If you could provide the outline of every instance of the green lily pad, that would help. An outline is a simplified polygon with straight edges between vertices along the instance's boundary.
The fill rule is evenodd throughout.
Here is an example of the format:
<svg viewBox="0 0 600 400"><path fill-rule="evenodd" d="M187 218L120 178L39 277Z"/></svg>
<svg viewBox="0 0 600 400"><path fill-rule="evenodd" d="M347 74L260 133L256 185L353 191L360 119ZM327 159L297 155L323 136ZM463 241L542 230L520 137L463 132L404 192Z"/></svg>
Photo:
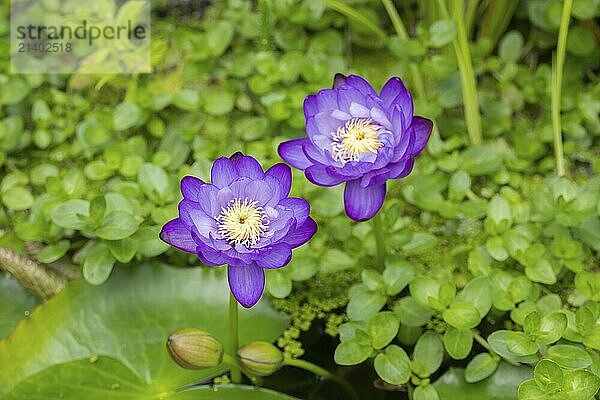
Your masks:
<svg viewBox="0 0 600 400"><path fill-rule="evenodd" d="M62 399L93 398L84 396L79 391L83 385L90 392L97 388L100 397L104 387L99 375L108 375L117 383L123 379L123 387L138 397L113 397L119 399L158 398L183 386L213 376L226 368L222 367L191 371L182 369L170 359L165 346L166 339L171 332L180 327L196 327L209 332L227 344L227 305L229 294L223 269L191 268L179 269L164 265L147 265L131 268L119 268L103 286L92 286L81 280L72 282L59 294L36 309L27 320L19 324L12 335L0 342L0 365L11 365L0 376L0 397L35 399L36 392L48 397L46 384L64 388ZM287 319L263 302L249 310L240 310L240 344L255 340L273 341L287 327ZM79 363L77 368L71 368L73 363L83 359L95 361L106 357L114 359L97 365L93 362ZM143 383L134 383L133 376ZM108 396L96 398L114 399ZM67 380L60 378L65 373Z"/></svg>
<svg viewBox="0 0 600 400"><path fill-rule="evenodd" d="M141 399L172 400L236 400L242 398L246 400L288 400L294 398L270 390L240 385L209 386L205 385L192 387L188 390L179 391L165 388L158 385L149 384L118 361L108 357L102 357L98 359L75 361L50 367L32 376L15 387L5 400L34 400L61 399L114 400L137 400Z"/></svg>
<svg viewBox="0 0 600 400"><path fill-rule="evenodd" d="M533 376L533 369L526 367L517 367L501 362L498 367L495 373L483 380L476 383L466 383L464 376L464 369L460 368L451 368L440 377L433 385L439 394L440 399L449 400L475 399L498 400L516 400L518 387L521 382Z"/></svg>
<svg viewBox="0 0 600 400"><path fill-rule="evenodd" d="M26 291L16 280L6 273L0 273L0 338L10 334L20 320L24 318L39 303L34 295Z"/></svg>

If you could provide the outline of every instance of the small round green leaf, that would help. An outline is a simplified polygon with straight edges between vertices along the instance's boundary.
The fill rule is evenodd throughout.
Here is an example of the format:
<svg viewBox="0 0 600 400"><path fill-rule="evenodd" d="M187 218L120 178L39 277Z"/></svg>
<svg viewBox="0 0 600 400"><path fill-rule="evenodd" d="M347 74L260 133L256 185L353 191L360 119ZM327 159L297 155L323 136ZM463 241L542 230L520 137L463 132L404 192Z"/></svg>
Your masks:
<svg viewBox="0 0 600 400"><path fill-rule="evenodd" d="M510 332L506 338L506 346L509 352L515 355L520 356L524 356L534 354L538 351L538 346L531 340L529 336L522 332Z"/></svg>
<svg viewBox="0 0 600 400"><path fill-rule="evenodd" d="M446 322L455 328L464 330L473 328L478 325L481 320L480 312L474 306L469 303L461 301L456 301L447 309L443 313L443 317Z"/></svg>
<svg viewBox="0 0 600 400"><path fill-rule="evenodd" d="M397 316L393 312L385 311L377 314L369 319L366 329L372 339L372 346L376 349L380 349L388 345L394 338L397 335L399 327L399 321Z"/></svg>
<svg viewBox="0 0 600 400"><path fill-rule="evenodd" d="M402 260L396 260L393 262L386 262L386 267L383 273L383 278L386 288L386 293L391 296L398 294L405 288L416 273L415 268L412 264Z"/></svg>
<svg viewBox="0 0 600 400"><path fill-rule="evenodd" d="M431 25L430 32L430 42L431 46L437 48L442 47L454 40L457 31L456 24L453 20L438 20Z"/></svg>
<svg viewBox="0 0 600 400"><path fill-rule="evenodd" d="M498 361L493 358L490 354L486 353L480 353L473 358L467 365L465 372L465 380L470 383L478 382L484 379L493 374L498 366Z"/></svg>
<svg viewBox="0 0 600 400"><path fill-rule="evenodd" d="M431 302L430 304L429 298L437 299L439 294L440 285L437 281L430 277L421 275L414 278L410 283L409 287L412 298L419 304L424 307L431 307Z"/></svg>
<svg viewBox="0 0 600 400"><path fill-rule="evenodd" d="M508 350L507 345L507 340L509 336L513 333L513 331L501 330L497 330L488 336L487 340L489 344L496 353L502 357L511 360L523 363L533 363L538 361L537 357L533 355L523 356L518 356Z"/></svg>
<svg viewBox="0 0 600 400"><path fill-rule="evenodd" d="M442 341L439 339L438 335L430 331L426 331L418 340L413 353L412 370L421 377L427 377L436 371L440 366L442 362L444 353Z"/></svg>
<svg viewBox="0 0 600 400"><path fill-rule="evenodd" d="M560 339L567 326L567 316L559 310L547 315L542 318L538 334L536 338L536 342L544 344L550 344L555 342Z"/></svg>
<svg viewBox="0 0 600 400"><path fill-rule="evenodd" d="M534 379L538 386L547 392L556 390L561 388L563 384L563 373L560 367L555 362L548 360L542 360L535 366L534 373Z"/></svg>
<svg viewBox="0 0 600 400"><path fill-rule="evenodd" d="M546 393L541 389L539 387L533 379L529 379L522 382L518 389L518 396L519 400L543 400L547 398Z"/></svg>
<svg viewBox="0 0 600 400"><path fill-rule="evenodd" d="M591 372L583 370L577 370L573 371L569 371L565 372L562 388L564 393L568 399L592 399L598 391L600 387L600 377Z"/></svg>
<svg viewBox="0 0 600 400"><path fill-rule="evenodd" d="M351 339L341 343L337 347L334 354L334 359L337 364L342 365L354 365L359 364L366 360L372 354L372 349L370 345L366 345L358 339Z"/></svg>
<svg viewBox="0 0 600 400"><path fill-rule="evenodd" d="M556 283L556 275L551 265L546 259L540 259L529 265L526 265L525 269L525 273L528 278L533 281L546 284L552 284Z"/></svg>
<svg viewBox="0 0 600 400"><path fill-rule="evenodd" d="M413 395L414 400L439 400L439 396L436 390L433 386L429 385L425 386L419 386L414 390Z"/></svg>
<svg viewBox="0 0 600 400"><path fill-rule="evenodd" d="M138 123L141 117L141 109L137 104L129 102L123 102L116 107L113 116L113 128L118 131L126 130L132 127Z"/></svg>
<svg viewBox="0 0 600 400"><path fill-rule="evenodd" d="M460 330L450 326L448 326L444 335L443 340L446 350L451 357L458 360L466 358L471 350L473 342L473 338L469 330Z"/></svg>
<svg viewBox="0 0 600 400"><path fill-rule="evenodd" d="M268 270L266 278L266 288L270 294L277 298L284 298L288 296L291 292L292 288L292 280L285 271L276 269L277 270Z"/></svg>
<svg viewBox="0 0 600 400"><path fill-rule="evenodd" d="M139 219L127 212L121 211L114 211L109 213L104 217L103 224L101 227L95 230L96 235L102 239L111 240L119 240L130 236L137 231L140 223Z"/></svg>
<svg viewBox="0 0 600 400"><path fill-rule="evenodd" d="M83 275L86 281L94 285L99 285L103 283L107 280L111 273L116 260L115 259L110 252L108 248L104 243L100 243L91 250L86 257L83 266Z"/></svg>
<svg viewBox="0 0 600 400"><path fill-rule="evenodd" d="M547 358L553 361L563 368L572 369L580 369L588 367L592 364L592 360L589 354L584 349L573 345L556 345L549 348L546 355Z"/></svg>
<svg viewBox="0 0 600 400"><path fill-rule="evenodd" d="M30 191L26 188L19 186L14 186L2 193L1 197L3 202L5 206L11 210L18 211L29 209L34 203L34 198Z"/></svg>
<svg viewBox="0 0 600 400"><path fill-rule="evenodd" d="M89 215L89 209L90 203L86 200L72 199L60 204L54 208L51 214L52 221L57 225L65 228L74 229L82 229L86 224L86 220Z"/></svg>
<svg viewBox="0 0 600 400"><path fill-rule="evenodd" d="M399 300L394 310L399 317L402 324L411 327L419 327L425 325L430 321L432 314L428 309L418 304L410 295Z"/></svg>
<svg viewBox="0 0 600 400"><path fill-rule="evenodd" d="M385 304L387 300L387 297L376 291L367 290L358 293L350 298L347 308L348 317L352 320L366 320L377 313Z"/></svg>
<svg viewBox="0 0 600 400"><path fill-rule="evenodd" d="M523 35L519 32L514 30L505 34L499 44L498 53L500 57L506 62L515 62L518 60L521 53L524 42Z"/></svg>
<svg viewBox="0 0 600 400"><path fill-rule="evenodd" d="M50 263L55 261L64 256L70 247L70 242L67 240L63 240L55 244L49 245L43 248L36 256L39 261L43 263Z"/></svg>
<svg viewBox="0 0 600 400"><path fill-rule="evenodd" d="M110 252L119 262L126 263L132 260L138 249L139 245L138 241L132 237L128 237L120 240L112 240L106 242Z"/></svg>
<svg viewBox="0 0 600 400"><path fill-rule="evenodd" d="M471 304L478 309L481 318L485 317L489 311L492 305L492 292L488 277L484 276L480 276L473 279L467 284L457 296L456 300L464 301Z"/></svg>
<svg viewBox="0 0 600 400"><path fill-rule="evenodd" d="M409 381L411 371L410 360L404 350L400 347L396 345L391 345L386 348L384 352L377 355L374 362L375 369L379 376L385 381L393 385L402 385Z"/></svg>

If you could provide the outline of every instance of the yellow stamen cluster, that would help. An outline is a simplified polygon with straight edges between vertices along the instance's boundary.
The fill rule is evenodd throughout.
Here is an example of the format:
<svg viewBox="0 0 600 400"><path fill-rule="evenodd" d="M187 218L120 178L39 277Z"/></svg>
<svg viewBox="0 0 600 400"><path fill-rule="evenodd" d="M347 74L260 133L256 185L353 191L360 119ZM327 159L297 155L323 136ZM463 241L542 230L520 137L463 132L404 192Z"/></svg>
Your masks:
<svg viewBox="0 0 600 400"><path fill-rule="evenodd" d="M366 152L376 153L379 148L383 147L383 143L378 139L377 132L382 128L369 118L354 118L348 121L335 132L332 133L333 140L332 149L332 155L333 159L344 164L350 161L359 161L359 156Z"/></svg>
<svg viewBox="0 0 600 400"><path fill-rule="evenodd" d="M256 201L252 201L247 198L242 199L238 198L229 201L226 207L222 207L220 215L215 218L219 224L218 231L230 244L240 244L248 248L256 244L267 230L269 223L263 208L258 206Z"/></svg>

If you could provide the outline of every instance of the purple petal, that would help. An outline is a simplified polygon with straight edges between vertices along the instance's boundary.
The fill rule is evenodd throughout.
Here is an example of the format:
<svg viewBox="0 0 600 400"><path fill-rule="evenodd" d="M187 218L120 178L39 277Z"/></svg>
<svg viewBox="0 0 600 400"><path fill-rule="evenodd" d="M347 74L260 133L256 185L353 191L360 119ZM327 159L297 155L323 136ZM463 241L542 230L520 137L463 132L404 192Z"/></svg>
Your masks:
<svg viewBox="0 0 600 400"><path fill-rule="evenodd" d="M384 111L378 107L374 107L370 109L370 115L371 119L381 126L382 126L387 129L392 129L392 125L388 118L388 117Z"/></svg>
<svg viewBox="0 0 600 400"><path fill-rule="evenodd" d="M338 99L339 109L347 113L351 112L350 111L350 107L352 103L362 104L365 100L365 96L363 95L357 90L351 87L345 87L338 90Z"/></svg>
<svg viewBox="0 0 600 400"><path fill-rule="evenodd" d="M312 218L308 217L304 223L292 233L287 235L284 241L294 248L300 246L305 243L316 233L317 229L317 224Z"/></svg>
<svg viewBox="0 0 600 400"><path fill-rule="evenodd" d="M314 118L318 131L321 134L329 137L332 133L337 131L338 128L342 125L341 121L333 117L330 112L319 112ZM368 116L368 109L367 114Z"/></svg>
<svg viewBox="0 0 600 400"><path fill-rule="evenodd" d="M181 189L182 195L186 198L193 201L199 202L201 189L206 183L200 179L196 177L192 176L186 176L182 178L180 185Z"/></svg>
<svg viewBox="0 0 600 400"><path fill-rule="evenodd" d="M288 196L291 189L292 179L291 171L290 167L282 163L279 163L274 165L266 171L265 176L267 178L272 178L278 182L280 189L280 196Z"/></svg>
<svg viewBox="0 0 600 400"><path fill-rule="evenodd" d="M387 109L388 109L393 105L399 105L402 109L406 121L410 121L413 115L413 101L410 93L405 86L401 79L397 77L393 77L386 82L381 91L380 97Z"/></svg>
<svg viewBox="0 0 600 400"><path fill-rule="evenodd" d="M291 210L292 210L294 217L296 220L298 225L302 225L309 215L310 209L310 204L305 199L292 197L291 198L287 198L280 201L279 205Z"/></svg>
<svg viewBox="0 0 600 400"><path fill-rule="evenodd" d="M349 181L354 179L372 170L373 170L374 164L369 162L362 162L349 162L344 165L343 168L339 168L335 169L336 175L342 176L344 181ZM382 150L380 148L378 152Z"/></svg>
<svg viewBox="0 0 600 400"><path fill-rule="evenodd" d="M407 176L411 173L414 166L414 158L411 157L403 166L400 170L399 166L403 164L402 163L398 163L398 168L393 169L390 174L390 179L399 179L403 178Z"/></svg>
<svg viewBox="0 0 600 400"><path fill-rule="evenodd" d="M275 205L277 201L279 201L281 197L280 194L280 188L277 186L271 186L266 182L262 180L256 180L248 183L245 187L244 196L251 200L256 201L262 206L271 205ZM275 200L275 204L271 204L271 200Z"/></svg>
<svg viewBox="0 0 600 400"><path fill-rule="evenodd" d="M383 184L387 179L400 179L408 175L412 170L414 163L414 158L410 157L397 162L389 164L385 167L375 171L372 171L362 177L361 180L360 186L363 187Z"/></svg>
<svg viewBox="0 0 600 400"><path fill-rule="evenodd" d="M216 212L211 215L215 215L220 213L221 208L227 205L227 203L233 199L235 195L231 187L223 187L216 192L215 196ZM235 184L242 186L248 181L246 177L242 180L239 180L235 182L232 182L232 186L235 187ZM238 198L242 193L238 193ZM242 192L242 190L239 191Z"/></svg>
<svg viewBox="0 0 600 400"><path fill-rule="evenodd" d="M353 75L347 76L347 78L345 83L350 86L356 89L364 95L370 95L377 96L377 94L370 84L363 78L359 76Z"/></svg>
<svg viewBox="0 0 600 400"><path fill-rule="evenodd" d="M304 170L313 164L306 156L302 148L304 144L312 145L309 139L305 138L300 138L281 143L278 148L278 152L280 156L283 160L297 169Z"/></svg>
<svg viewBox="0 0 600 400"><path fill-rule="evenodd" d="M310 142L303 144L302 149L305 155L311 164L311 165L318 164L329 164L329 159L317 148Z"/></svg>
<svg viewBox="0 0 600 400"><path fill-rule="evenodd" d="M250 265L238 266L228 265L228 276L229 286L236 300L244 307L249 308L256 304L260 298L264 290L265 280L264 270L255 264L248 264Z"/></svg>
<svg viewBox="0 0 600 400"><path fill-rule="evenodd" d="M178 217L168 222L163 226L159 236L161 240L177 248L186 252L195 254L197 245L193 239L190 231L182 222Z"/></svg>
<svg viewBox="0 0 600 400"><path fill-rule="evenodd" d="M368 108L363 105L363 104L355 102L350 103L349 111L353 118L354 117L367 118L370 116L370 112Z"/></svg>
<svg viewBox="0 0 600 400"><path fill-rule="evenodd" d="M233 164L237 172L237 176L236 177L240 176L249 177L253 179L261 179L265 176L262 168L258 161L252 157L248 156L241 156L233 160Z"/></svg>
<svg viewBox="0 0 600 400"><path fill-rule="evenodd" d="M316 96L317 95L310 95L305 98L303 106L304 114L306 119L313 116L319 112L317 105Z"/></svg>
<svg viewBox="0 0 600 400"><path fill-rule="evenodd" d="M320 134L319 130L315 121L315 117L313 116L306 119L306 132L308 137L312 139L315 136Z"/></svg>
<svg viewBox="0 0 600 400"><path fill-rule="evenodd" d="M196 251L198 257L202 262L204 264L210 266L218 266L230 263L234 260L226 255L228 254L223 251L219 250L212 247L204 242L205 238L200 238L196 233L192 231L192 237L197 246Z"/></svg>
<svg viewBox="0 0 600 400"><path fill-rule="evenodd" d="M413 156L418 155L422 151L426 144L429 138L430 134L432 130L433 124L431 120L417 116L412 119L412 123L411 125L414 130L415 140L410 151Z"/></svg>
<svg viewBox="0 0 600 400"><path fill-rule="evenodd" d="M194 185L190 185L191 181L187 182L182 181L182 192L184 195L184 199L196 203L196 206L202 209L207 215L216 215L220 210L220 205L217 200L217 194L219 190L217 187L211 184L205 184L201 186Z"/></svg>
<svg viewBox="0 0 600 400"><path fill-rule="evenodd" d="M220 266L226 264L232 260L224 256L224 254L218 251L210 250L203 250L205 251L200 251L196 254L202 263L208 266Z"/></svg>
<svg viewBox="0 0 600 400"><path fill-rule="evenodd" d="M360 179L347 182L344 193L344 202L347 215L352 219L358 221L364 221L373 217L381 208L385 199L386 191L386 184L376 185L364 188L360 186Z"/></svg>
<svg viewBox="0 0 600 400"><path fill-rule="evenodd" d="M308 180L317 185L329 187L330 186L334 186L344 181L343 177L342 177L335 173L334 169L332 167L328 167L321 165L313 165L305 170L305 174Z"/></svg>
<svg viewBox="0 0 600 400"><path fill-rule="evenodd" d="M271 218L270 220L269 229L259 243L253 247L260 249L273 245L285 240L286 235L292 233L296 228L297 224L295 219L291 210L280 209L276 218Z"/></svg>
<svg viewBox="0 0 600 400"><path fill-rule="evenodd" d="M227 186L235 179L238 177L236 170L233 163L230 159L225 157L222 157L215 160L211 170L211 183L216 186L220 188Z"/></svg>
<svg viewBox="0 0 600 400"><path fill-rule="evenodd" d="M198 204L189 200L185 199L180 202L178 207L180 218L183 224L191 231L191 227L195 227L199 234L203 236L208 236L209 233L217 230L217 224L213 217L208 215L200 208Z"/></svg>
<svg viewBox="0 0 600 400"><path fill-rule="evenodd" d="M316 99L317 105L319 112L332 111L338 109L337 96L337 92L332 89L325 89L318 92Z"/></svg>
<svg viewBox="0 0 600 400"><path fill-rule="evenodd" d="M413 130L404 126L404 117L402 113L402 109L397 105L392 112L392 119L394 127L394 141L395 139L394 153L391 160L394 162L399 160L407 154L412 144L414 137Z"/></svg>
<svg viewBox="0 0 600 400"><path fill-rule="evenodd" d="M291 259L292 255L291 247L285 243L281 243L276 245L275 245L266 251L264 253L260 258L256 260L256 264L260 267L270 269L280 268L288 264Z"/></svg>
<svg viewBox="0 0 600 400"><path fill-rule="evenodd" d="M338 89L338 88L346 83L346 81L347 77L344 75L340 73L336 73L334 77L332 88L334 89Z"/></svg>

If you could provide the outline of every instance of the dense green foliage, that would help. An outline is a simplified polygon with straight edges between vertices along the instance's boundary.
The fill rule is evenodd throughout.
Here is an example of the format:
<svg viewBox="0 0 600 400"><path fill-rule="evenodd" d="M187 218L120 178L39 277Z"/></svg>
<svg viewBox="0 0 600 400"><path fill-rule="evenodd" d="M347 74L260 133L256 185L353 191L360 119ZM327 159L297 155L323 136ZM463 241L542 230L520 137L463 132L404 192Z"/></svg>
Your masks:
<svg viewBox="0 0 600 400"><path fill-rule="evenodd" d="M163 343L169 332L183 325L213 326L214 333L224 333L225 306L199 285L206 277L187 278L181 274L209 274L146 265L157 260L176 266L199 266L199 259L170 248L157 238L161 225L177 215L178 182L186 173L207 179L212 159L242 150L268 166L280 161L275 148L281 141L304 135L303 97L329 86L335 72L360 73L378 88L389 76L402 76L415 97L416 113L435 120L434 132L411 177L389 183L390 193L381 213L388 257L379 265L371 223L354 223L343 214L342 188L316 188L295 170L292 194L309 199L320 230L311 242L296 251L289 267L267 273L267 290L275 307L293 316L288 326L264 304L254 313L269 315L241 322L241 327L260 334L246 339L275 339L289 356L311 355L301 333L317 327L342 342L327 355L341 365L369 364L378 377L376 386L359 389L365 398L382 389L406 388L414 400L473 398L517 399L524 399L591 399L600 386L600 178L600 108L598 0L574 0L560 104L567 174L556 177L551 116L552 64L563 3L558 0L488 1L457 19L465 22L480 113L470 120L462 109L471 97L462 82L460 30L453 8L439 8L444 1L397 2L409 36L393 25L381 2L373 0L272 0L258 2L227 0L191 13L183 6L155 4L152 41L154 74L134 76L98 76L8 75L8 7L1 10L0 33L0 247L13 249L55 269L75 265L88 283L78 281L41 307L0 344L0 393L11 399L32 399L55 380L79 380L82 385L95 385L88 376L111 370L134 394L100 394L102 399L131 399L172 390L212 373L191 375L168 361ZM37 301L5 276L0 281L0 335L6 334ZM143 338L134 354L118 348ZM78 324L98 332L81 339ZM28 347L34 336L41 349L33 355ZM185 394L178 398L226 398ZM480 144L475 127L480 117L482 139ZM101 356L94 366L80 359ZM390 391L388 399L406 395ZM309 397L309 390L290 393ZM508 388L489 392L490 385Z"/></svg>

